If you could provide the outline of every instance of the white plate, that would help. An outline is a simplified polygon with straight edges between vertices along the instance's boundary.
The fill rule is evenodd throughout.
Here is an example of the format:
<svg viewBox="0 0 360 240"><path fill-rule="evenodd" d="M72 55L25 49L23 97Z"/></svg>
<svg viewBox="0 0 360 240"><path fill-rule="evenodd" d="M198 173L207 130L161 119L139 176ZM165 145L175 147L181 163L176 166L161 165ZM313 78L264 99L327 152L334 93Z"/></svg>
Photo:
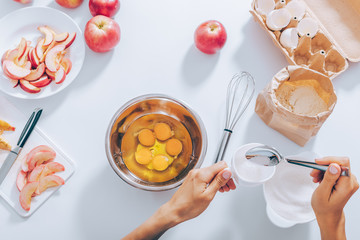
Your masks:
<svg viewBox="0 0 360 240"><path fill-rule="evenodd" d="M47 97L55 94L66 88L76 77L80 71L85 57L85 47L81 31L78 25L69 16L62 12L48 7L28 7L12 12L0 19L0 31L1 35L0 40L0 57L9 49L14 49L19 43L22 37L32 41L31 47L35 45L38 38L43 35L36 29L40 26L45 25L49 26L58 32L76 32L76 39L70 47L66 54L72 62L72 68L70 72L66 77L65 81L61 84L55 84L54 82L42 89L40 93L34 94L28 93L22 90L19 86L15 88L12 87L9 80L4 75L2 69L0 71L0 89L4 92L14 97L26 99L37 99Z"/></svg>
<svg viewBox="0 0 360 240"><path fill-rule="evenodd" d="M34 213L43 203L61 187L67 187L69 179L75 171L75 165L73 161L59 148L37 127L36 127L29 138L18 158L13 165L0 187L0 195L21 217L28 217ZM65 185L54 188L49 188L40 195L37 196L32 199L30 211L23 210L19 202L19 192L16 185L16 178L21 169L21 158L32 149L39 145L47 145L54 149L56 153L56 157L54 161L60 163L65 166L65 171L56 173L56 174L65 180ZM15 132L4 132L4 136L12 146L15 146L20 135L27 121L29 116L25 116L20 112L4 98L0 96L0 119L8 121L11 124L16 128ZM7 151L0 150L0 166L2 165L8 153ZM57 198L61 197L61 192L55 196ZM41 117L39 121L41 122Z"/></svg>

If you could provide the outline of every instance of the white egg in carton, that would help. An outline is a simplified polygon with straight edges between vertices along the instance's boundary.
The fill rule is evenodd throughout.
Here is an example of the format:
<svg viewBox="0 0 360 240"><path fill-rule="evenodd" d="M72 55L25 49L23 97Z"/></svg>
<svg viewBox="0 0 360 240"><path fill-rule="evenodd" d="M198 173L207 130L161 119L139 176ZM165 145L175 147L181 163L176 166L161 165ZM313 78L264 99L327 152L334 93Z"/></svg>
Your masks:
<svg viewBox="0 0 360 240"><path fill-rule="evenodd" d="M360 61L360 1L356 0L337 1L329 0L253 0L251 12L254 17L271 37L276 45L282 50L290 64L304 66L319 72L333 79L348 68L348 61L356 62Z"/></svg>

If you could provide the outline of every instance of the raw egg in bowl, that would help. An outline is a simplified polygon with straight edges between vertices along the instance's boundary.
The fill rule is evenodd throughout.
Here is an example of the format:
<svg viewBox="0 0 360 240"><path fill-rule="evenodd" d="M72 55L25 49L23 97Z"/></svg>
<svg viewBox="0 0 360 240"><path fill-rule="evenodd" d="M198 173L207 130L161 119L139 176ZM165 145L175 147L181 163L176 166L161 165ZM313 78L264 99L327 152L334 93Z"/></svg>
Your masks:
<svg viewBox="0 0 360 240"><path fill-rule="evenodd" d="M140 189L151 191L160 191L172 189L180 185L190 170L194 168L199 168L203 162L207 147L207 137L205 128L199 116L189 107L184 103L171 97L164 95L155 95L151 94L138 97L129 101L115 113L111 121L106 134L106 153L110 164L114 171L126 182L131 185Z"/></svg>

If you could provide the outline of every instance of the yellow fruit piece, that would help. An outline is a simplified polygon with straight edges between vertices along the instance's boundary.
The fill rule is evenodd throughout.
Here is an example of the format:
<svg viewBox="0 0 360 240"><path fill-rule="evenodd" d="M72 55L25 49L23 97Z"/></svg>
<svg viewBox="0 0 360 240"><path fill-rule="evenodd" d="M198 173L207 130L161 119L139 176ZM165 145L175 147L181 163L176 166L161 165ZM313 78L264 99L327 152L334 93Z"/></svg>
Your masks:
<svg viewBox="0 0 360 240"><path fill-rule="evenodd" d="M11 146L4 138L0 136L0 149L9 151L11 150Z"/></svg>
<svg viewBox="0 0 360 240"><path fill-rule="evenodd" d="M154 127L154 131L157 139L161 140L159 141L164 141L168 139L172 136L172 132L170 126L168 124L164 123L156 123Z"/></svg>
<svg viewBox="0 0 360 240"><path fill-rule="evenodd" d="M0 120L0 131L15 131L15 127L12 126L8 123L6 121Z"/></svg>
<svg viewBox="0 0 360 240"><path fill-rule="evenodd" d="M181 153L182 149L182 142L177 139L171 139L167 141L166 146L166 152L170 155L175 156Z"/></svg>
<svg viewBox="0 0 360 240"><path fill-rule="evenodd" d="M147 146L153 146L155 142L155 137L153 133L150 129L143 129L139 132L138 139L139 141L142 145Z"/></svg>
<svg viewBox="0 0 360 240"><path fill-rule="evenodd" d="M168 164L168 160L169 160L166 156L162 155L159 155L155 156L152 162L154 169L158 171L163 171L169 166Z"/></svg>
<svg viewBox="0 0 360 240"><path fill-rule="evenodd" d="M135 153L135 158L138 163L141 164L146 165L144 164L149 164L151 162L152 158L152 154L150 150L145 148L141 149Z"/></svg>

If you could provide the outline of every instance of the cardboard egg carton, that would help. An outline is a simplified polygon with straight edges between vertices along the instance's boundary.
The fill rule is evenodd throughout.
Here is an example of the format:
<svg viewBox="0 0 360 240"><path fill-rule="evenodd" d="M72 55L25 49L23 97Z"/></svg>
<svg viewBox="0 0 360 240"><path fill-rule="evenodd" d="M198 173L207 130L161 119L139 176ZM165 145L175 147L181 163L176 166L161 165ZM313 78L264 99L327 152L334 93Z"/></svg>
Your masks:
<svg viewBox="0 0 360 240"><path fill-rule="evenodd" d="M268 15L263 14L257 10L256 5L258 0L254 0L250 11L256 20L260 25L269 34L276 46L280 48L285 55L290 64L304 66L319 72L333 79L348 68L348 60L352 62L360 62L360 0L300 0L305 6L305 16L301 19L296 19L292 18L289 24L285 27L279 30L273 30L269 28L266 22ZM284 47L280 41L281 34L287 29L292 28L297 28L300 21L306 18L310 18L314 20L318 23L319 29L314 36L310 36L298 34L298 45L294 48ZM294 0L275 0L275 10L285 8L287 4Z"/></svg>

